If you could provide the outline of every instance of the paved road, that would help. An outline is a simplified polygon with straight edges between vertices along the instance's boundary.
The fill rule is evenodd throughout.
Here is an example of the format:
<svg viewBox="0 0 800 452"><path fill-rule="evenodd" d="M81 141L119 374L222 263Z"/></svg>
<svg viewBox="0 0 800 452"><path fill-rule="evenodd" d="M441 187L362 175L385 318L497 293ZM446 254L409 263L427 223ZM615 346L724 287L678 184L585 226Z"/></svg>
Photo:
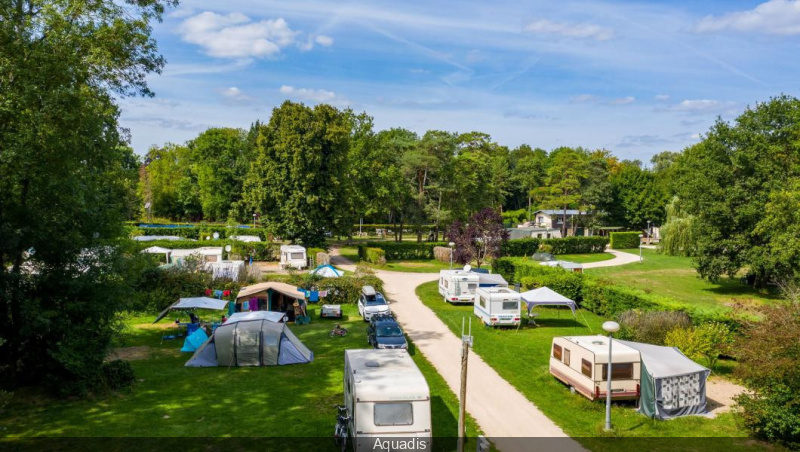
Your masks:
<svg viewBox="0 0 800 452"><path fill-rule="evenodd" d="M609 249L605 251L615 256L613 259L602 261L583 264L583 269L593 268L608 267L624 265L639 262L640 260L639 256L635 254L624 252Z"/></svg>

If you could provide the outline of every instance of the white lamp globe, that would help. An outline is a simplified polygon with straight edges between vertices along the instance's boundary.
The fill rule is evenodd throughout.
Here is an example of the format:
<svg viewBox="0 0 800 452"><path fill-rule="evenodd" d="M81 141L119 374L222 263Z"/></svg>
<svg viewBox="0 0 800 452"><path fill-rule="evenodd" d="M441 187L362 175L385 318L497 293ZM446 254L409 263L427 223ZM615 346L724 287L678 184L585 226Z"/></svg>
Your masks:
<svg viewBox="0 0 800 452"><path fill-rule="evenodd" d="M602 328L607 332L612 333L619 331L620 327L620 326L617 322L611 321L607 321L602 324Z"/></svg>

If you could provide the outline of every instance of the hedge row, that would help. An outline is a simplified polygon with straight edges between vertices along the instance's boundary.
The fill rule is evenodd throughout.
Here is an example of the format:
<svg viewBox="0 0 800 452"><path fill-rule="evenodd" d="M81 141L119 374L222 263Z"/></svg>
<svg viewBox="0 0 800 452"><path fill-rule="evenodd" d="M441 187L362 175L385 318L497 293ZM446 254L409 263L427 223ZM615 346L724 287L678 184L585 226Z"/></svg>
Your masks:
<svg viewBox="0 0 800 452"><path fill-rule="evenodd" d="M386 254L384 250L379 248L365 248L365 255L364 260L367 262L381 265L386 263L385 254Z"/></svg>
<svg viewBox="0 0 800 452"><path fill-rule="evenodd" d="M386 260L425 260L434 259L433 248L437 246L447 246L446 242L429 242L419 243L413 242L409 243L405 242L369 242L359 245L359 257L363 260L367 260L367 248L378 248L384 251Z"/></svg>
<svg viewBox="0 0 800 452"><path fill-rule="evenodd" d="M250 256L252 255L254 261L278 261L280 257L280 244L267 242L250 242L230 241L232 248L231 254L236 256L243 260L249 260Z"/></svg>
<svg viewBox="0 0 800 452"><path fill-rule="evenodd" d="M213 237L213 233L218 233L221 240L230 236L239 235L257 235L263 240L267 240L269 233L266 228L240 228L221 226L213 226L197 225L199 226L189 227L172 228L166 227L146 227L148 228L137 227L131 228L131 232L132 236L148 235L165 236L175 236L192 239L198 239L208 237Z"/></svg>
<svg viewBox="0 0 800 452"><path fill-rule="evenodd" d="M609 242L608 237L593 236L591 237L577 237L555 238L550 239L528 238L516 239L507 241L501 248L501 254L504 256L529 256L537 252L541 244L552 246L552 254L577 254L600 253L604 252Z"/></svg>
<svg viewBox="0 0 800 452"><path fill-rule="evenodd" d="M636 248L640 246L640 241L641 241L639 232L614 232L610 233L610 237L611 235L610 245L612 249L625 249Z"/></svg>
<svg viewBox="0 0 800 452"><path fill-rule="evenodd" d="M677 311L685 312L696 324L711 321L722 322L737 330L742 320L734 317L720 309L687 304L669 297L648 293L639 289L614 284L608 281L585 274L569 272L563 269L544 266L537 262L519 262L509 258L500 258L493 261L493 269L510 282L519 282L527 289L546 286L576 301L583 308L607 318L612 318L626 311L634 309L642 310Z"/></svg>

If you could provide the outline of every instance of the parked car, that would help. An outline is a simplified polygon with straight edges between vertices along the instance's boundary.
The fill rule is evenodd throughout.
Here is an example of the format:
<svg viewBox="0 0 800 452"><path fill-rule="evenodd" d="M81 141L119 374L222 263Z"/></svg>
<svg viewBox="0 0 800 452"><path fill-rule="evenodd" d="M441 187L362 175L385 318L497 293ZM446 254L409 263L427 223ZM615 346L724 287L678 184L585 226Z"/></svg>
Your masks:
<svg viewBox="0 0 800 452"><path fill-rule="evenodd" d="M390 312L390 309L386 300L383 295L375 291L375 289L371 286L363 286L358 301L358 310L365 322L368 322L373 314L385 314Z"/></svg>
<svg viewBox="0 0 800 452"><path fill-rule="evenodd" d="M402 329L395 319L391 314L374 314L371 318L367 331L368 341L370 345L377 349L408 349L408 344Z"/></svg>

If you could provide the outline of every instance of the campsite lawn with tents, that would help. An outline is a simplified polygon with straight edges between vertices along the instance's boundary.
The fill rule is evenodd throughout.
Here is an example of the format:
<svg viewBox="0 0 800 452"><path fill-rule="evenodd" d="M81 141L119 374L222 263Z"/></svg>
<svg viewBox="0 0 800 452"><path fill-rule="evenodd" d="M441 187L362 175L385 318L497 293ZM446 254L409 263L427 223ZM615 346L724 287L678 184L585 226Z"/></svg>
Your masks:
<svg viewBox="0 0 800 452"><path fill-rule="evenodd" d="M473 316L473 307L446 303L439 294L437 281L422 284L417 289L417 296L456 334L461 334L462 319L473 318L474 351L501 376L529 399L570 436L579 438L609 436L603 431L605 405L601 402L592 402L578 394L571 394L568 388L549 374L549 358L552 338L556 336L570 336L604 334L601 325L605 319L585 310L579 310L575 319L568 308L535 307L539 315L536 319L538 326L528 325L524 316L520 328L496 329L481 326L478 319ZM678 437L697 436L720 437L747 437L747 431L737 423L732 412L720 414L714 419L694 416L664 421L652 420L636 412L634 402L616 403L612 406L613 435L628 437Z"/></svg>
<svg viewBox="0 0 800 452"><path fill-rule="evenodd" d="M133 436L164 437L253 437L258 436L322 438L326 440L332 436L336 414L335 406L343 403L342 386L344 349L366 347L366 327L352 304L342 307L347 320L320 320L317 306L312 307L312 324L289 327L314 353L314 361L310 364L264 367L238 367L188 368L183 366L192 354L179 352L184 339L162 340L162 336L179 331L168 318L153 326L154 315L138 315L128 318L115 350L116 356L132 361L138 380L130 391L108 396L99 395L83 399L54 400L38 392L17 391L6 411L9 415L0 419L0 430L5 437L56 436L128 437ZM442 378L425 358L415 351L412 344L409 351L430 386L434 437L456 437L459 403ZM329 337L329 332L337 322L349 330L345 337ZM474 438L479 433L473 420L468 418L467 435ZM447 450L447 440L437 442ZM219 315L215 312L201 318Z"/></svg>

